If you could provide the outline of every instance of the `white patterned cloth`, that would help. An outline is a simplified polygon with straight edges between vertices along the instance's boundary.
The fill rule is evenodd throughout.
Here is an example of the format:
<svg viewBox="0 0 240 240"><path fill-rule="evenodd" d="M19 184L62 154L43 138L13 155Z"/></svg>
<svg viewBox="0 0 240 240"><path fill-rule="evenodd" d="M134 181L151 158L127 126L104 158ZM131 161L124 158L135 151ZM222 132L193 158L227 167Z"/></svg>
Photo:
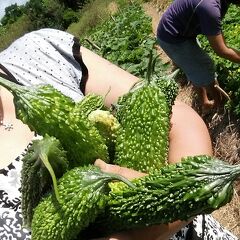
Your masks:
<svg viewBox="0 0 240 240"><path fill-rule="evenodd" d="M15 81L25 86L29 86L39 84L50 84L60 91L74 100L77 101L82 99L84 95L81 88L84 67L82 61L80 54L80 45L79 40L72 35L66 32L54 29L45 28L28 33L16 40L6 49L0 53L0 67L8 73Z"/></svg>

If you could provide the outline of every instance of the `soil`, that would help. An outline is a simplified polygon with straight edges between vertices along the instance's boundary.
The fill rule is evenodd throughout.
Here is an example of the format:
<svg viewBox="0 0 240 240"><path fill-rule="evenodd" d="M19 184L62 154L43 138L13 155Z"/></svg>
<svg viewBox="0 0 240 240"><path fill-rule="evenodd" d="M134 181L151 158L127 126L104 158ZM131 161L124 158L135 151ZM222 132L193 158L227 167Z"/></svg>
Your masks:
<svg viewBox="0 0 240 240"><path fill-rule="evenodd" d="M214 154L214 156L224 160L232 164L240 163L240 120L236 118L222 106L207 113L207 114L200 111L200 106L195 97L194 92L190 84L181 84L179 94L177 97L180 100L186 103L196 110L203 119L207 126L212 139ZM212 213L212 214L220 223L234 234L240 239L240 182L234 186L234 195L232 201L228 204ZM152 22L153 34L156 35L157 26L163 12L169 4L170 0L153 0L143 4L143 7L146 13L152 18ZM161 59L165 62L169 62L171 61L165 54L159 46L159 51Z"/></svg>

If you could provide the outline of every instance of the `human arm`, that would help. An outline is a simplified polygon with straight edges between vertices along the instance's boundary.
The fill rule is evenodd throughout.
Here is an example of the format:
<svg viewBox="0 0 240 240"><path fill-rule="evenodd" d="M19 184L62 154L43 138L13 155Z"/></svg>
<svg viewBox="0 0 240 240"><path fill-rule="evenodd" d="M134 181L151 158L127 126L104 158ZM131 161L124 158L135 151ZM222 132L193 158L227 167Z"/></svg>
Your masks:
<svg viewBox="0 0 240 240"><path fill-rule="evenodd" d="M208 131L205 124L199 115L188 105L178 101L176 101L173 107L173 113L171 119L170 143L169 156L169 162L172 163L179 161L182 156L204 153L212 156L212 146ZM93 92L104 96L107 94L105 102L107 106L117 102L118 97L127 92L139 79L133 75L127 72L87 49L83 47L81 49L82 56L84 61L88 67L89 73L89 78L86 85L86 93ZM198 137L198 141L194 140ZM108 95L107 92L111 89Z"/></svg>
<svg viewBox="0 0 240 240"><path fill-rule="evenodd" d="M219 34L215 36L207 36L208 42L209 40L210 45L216 54L221 57L229 60L236 63L240 63L240 51L236 49L229 47L226 45L225 40L223 34Z"/></svg>
<svg viewBox="0 0 240 240"><path fill-rule="evenodd" d="M156 225L151 226L138 229L135 229L113 234L111 236L104 238L100 238L96 240L147 240L145 239L152 240L167 240L171 237L182 228L188 224L191 220L188 221L176 221L172 223L168 224L164 224ZM129 179L132 179L141 177L146 175L147 174L143 173L127 168L116 165L108 164L103 161L99 159L95 160L95 165L101 168L102 171L107 172L119 174Z"/></svg>
<svg viewBox="0 0 240 240"><path fill-rule="evenodd" d="M171 163L179 162L183 156L205 154L212 155L212 147L210 137L206 125L198 114L190 107L186 104L176 101L173 107L173 111L171 119L171 128L169 138L170 138L169 161ZM105 95L111 85L111 91L109 95L107 95L107 104L108 106L116 102L119 96L129 91L133 84L140 80L136 77L130 74L104 59L88 50L83 48L82 53L83 60L88 67L89 73L89 78L86 87L86 93L90 92ZM142 240L140 239L157 240L168 239L182 228L189 222L177 221L175 223L156 225L135 230L131 230L124 232L114 234L103 240ZM99 160L95 163L100 166L103 171L118 173L130 179L142 176L143 173L113 165L107 164ZM97 61L98 68L95 70L96 62Z"/></svg>

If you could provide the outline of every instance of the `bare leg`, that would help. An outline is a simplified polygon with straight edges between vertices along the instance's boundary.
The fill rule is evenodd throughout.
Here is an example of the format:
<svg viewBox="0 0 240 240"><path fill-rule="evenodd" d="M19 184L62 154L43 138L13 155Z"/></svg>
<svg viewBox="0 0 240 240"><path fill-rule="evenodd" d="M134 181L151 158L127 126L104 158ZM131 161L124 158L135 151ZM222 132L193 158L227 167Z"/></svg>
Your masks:
<svg viewBox="0 0 240 240"><path fill-rule="evenodd" d="M117 102L118 97L128 92L133 85L139 80L138 78L103 58L89 50L81 46L81 51L83 60L87 67L89 71L89 77L86 86L86 93L94 93L99 94L106 97L105 102L107 106Z"/></svg>
<svg viewBox="0 0 240 240"><path fill-rule="evenodd" d="M204 87L195 87L195 91L197 92L200 102L204 110L205 109L210 109L214 107L215 105L214 100L209 100L207 92L207 89Z"/></svg>
<svg viewBox="0 0 240 240"><path fill-rule="evenodd" d="M212 155L212 148L211 142L207 128L200 116L190 107L183 103L177 102L173 107L173 112L171 120L172 127L170 133L170 139L169 162L174 163L180 161L183 156L202 154ZM106 98L106 102L107 106L117 102L118 97L129 91L133 84L140 80L133 75L125 71L113 64L87 49L82 47L82 54L83 60L88 67L89 71L89 78L86 87L86 93L92 92L105 96L110 88L110 92Z"/></svg>

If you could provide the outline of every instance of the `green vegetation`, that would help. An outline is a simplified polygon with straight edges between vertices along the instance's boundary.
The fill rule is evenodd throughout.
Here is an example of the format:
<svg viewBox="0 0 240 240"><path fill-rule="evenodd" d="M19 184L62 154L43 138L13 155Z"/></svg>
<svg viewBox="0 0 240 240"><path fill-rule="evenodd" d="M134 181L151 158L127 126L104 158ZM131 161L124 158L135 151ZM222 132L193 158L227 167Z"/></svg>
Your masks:
<svg viewBox="0 0 240 240"><path fill-rule="evenodd" d="M100 25L91 30L90 34L88 34L86 43L82 43L90 49L129 72L141 78L146 78L147 71L151 50L154 58L157 56L157 50L153 47L156 41L154 36L152 36L152 31L151 20L144 12L140 5L135 3L126 5L128 6L121 8L117 13ZM155 64L155 70L152 74L157 78L165 74L169 66L165 66L159 58L157 58Z"/></svg>
<svg viewBox="0 0 240 240"><path fill-rule="evenodd" d="M203 47L210 55L214 61L216 65L216 71L218 75L218 79L222 87L229 93L231 100L227 104L228 107L240 118L240 79L239 77L240 73L240 69L239 64L231 62L223 58L217 56L213 51L209 45L207 39L201 36L200 41ZM239 11L240 13L240 8L235 5L231 5L223 21L223 30L227 45L236 49L240 49L240 18Z"/></svg>
<svg viewBox="0 0 240 240"><path fill-rule="evenodd" d="M151 23L151 19L145 15L143 10L139 4L142 1L115 0L117 1L105 0L83 1L76 11L76 6L70 9L71 3L65 3L70 1L46 0L30 0L23 8L16 5L12 5L5 17L3 24L0 28L0 50L5 48L15 39L32 30L47 27L55 28L65 30L73 34L81 39L83 44L117 65L141 78L145 78L146 71L150 52L155 44L155 39L152 35ZM159 57L156 62L156 73L154 73L157 78L162 75L168 70L168 66L163 65ZM100 47L99 50L93 47L86 39ZM153 56L157 57L157 50L153 48ZM19 17L12 16L13 12L18 12ZM15 26L19 26L15 32Z"/></svg>
<svg viewBox="0 0 240 240"><path fill-rule="evenodd" d="M25 33L28 32L29 25L30 23L30 19L25 15L23 15L17 19L13 24L10 24L5 26L1 26L0 29L0 51L1 51L6 48L16 39L20 37Z"/></svg>
<svg viewBox="0 0 240 240"><path fill-rule="evenodd" d="M28 32L42 28L50 27L62 30L66 30L71 23L79 21L80 14L80 10L83 6L89 2L88 0L78 0L74 1L70 0L30 0L23 6L19 6L16 4L11 5L5 9L5 16L1 19L0 32L0 50L4 49L16 39Z"/></svg>
<svg viewBox="0 0 240 240"><path fill-rule="evenodd" d="M68 27L67 31L80 38L81 39L88 34L91 30L105 21L110 18L113 13L122 5L126 5L128 1L126 0L118 0L113 2L112 0L93 0L95 1L91 1L83 7L80 11L80 17L78 22L73 23ZM111 3L114 3L112 8Z"/></svg>

